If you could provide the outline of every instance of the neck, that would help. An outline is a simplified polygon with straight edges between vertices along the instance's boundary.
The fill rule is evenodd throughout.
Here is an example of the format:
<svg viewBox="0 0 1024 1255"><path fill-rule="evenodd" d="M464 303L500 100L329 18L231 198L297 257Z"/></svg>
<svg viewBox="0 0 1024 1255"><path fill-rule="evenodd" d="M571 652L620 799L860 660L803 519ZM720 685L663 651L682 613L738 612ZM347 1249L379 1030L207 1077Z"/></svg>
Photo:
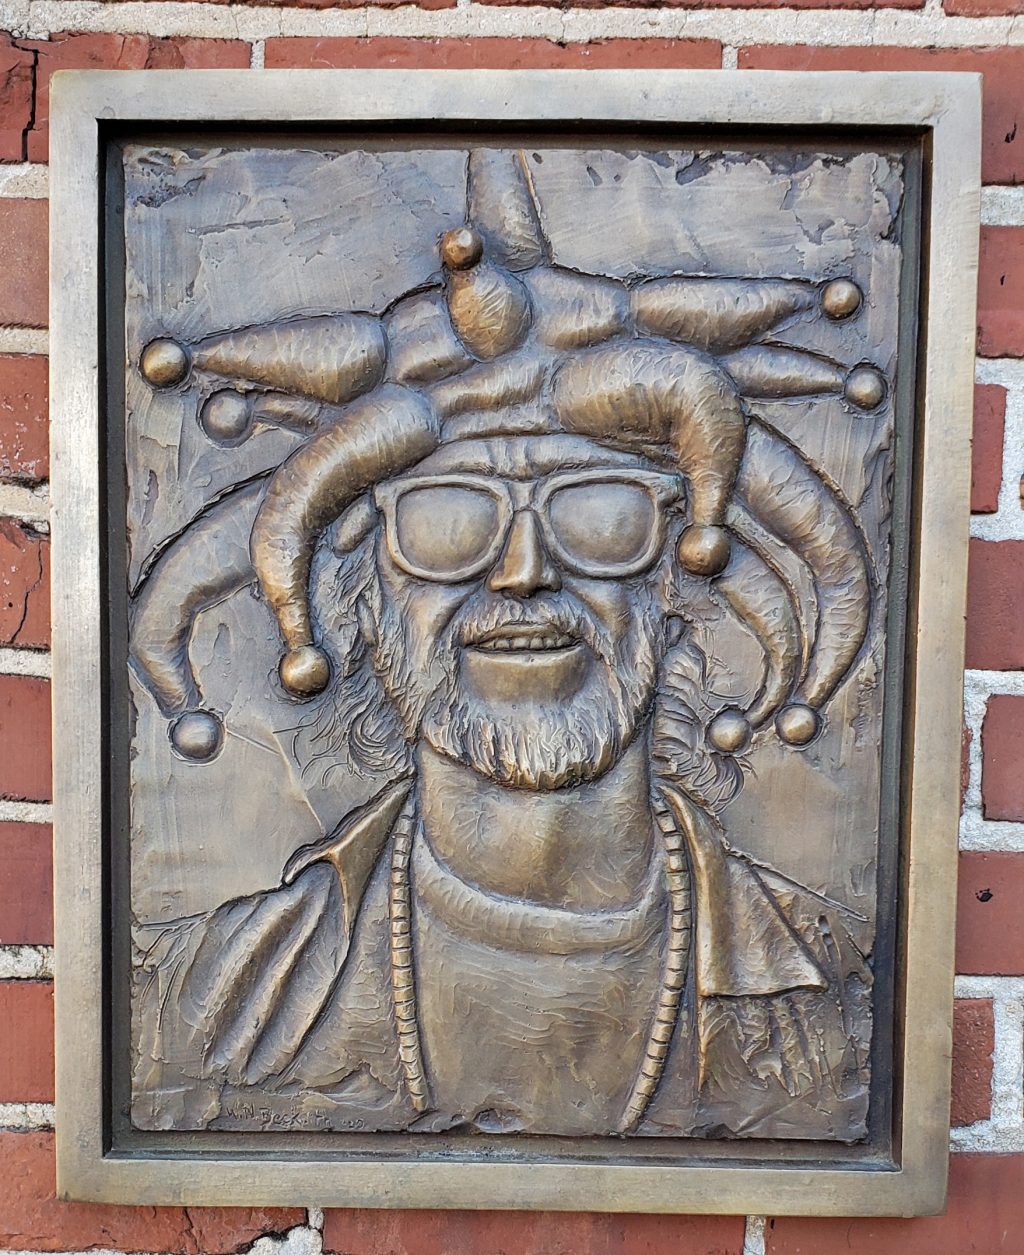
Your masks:
<svg viewBox="0 0 1024 1255"><path fill-rule="evenodd" d="M420 810L425 836L435 854L461 879L491 893L580 910L608 910L633 901L646 883L654 842L646 738L637 737L615 765L596 781L572 789L533 793L498 785L420 742L418 754Z"/></svg>

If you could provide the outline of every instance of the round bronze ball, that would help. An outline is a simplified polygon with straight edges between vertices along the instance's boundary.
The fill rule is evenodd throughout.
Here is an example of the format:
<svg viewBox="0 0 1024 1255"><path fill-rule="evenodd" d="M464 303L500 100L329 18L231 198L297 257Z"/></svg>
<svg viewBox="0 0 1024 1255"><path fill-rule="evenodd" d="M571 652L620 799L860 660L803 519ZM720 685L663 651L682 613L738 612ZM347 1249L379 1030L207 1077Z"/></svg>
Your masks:
<svg viewBox="0 0 1024 1255"><path fill-rule="evenodd" d="M751 736L751 725L742 712L735 708L726 708L713 718L708 728L707 735L710 744L716 749L725 753L735 753L745 748L749 743Z"/></svg>
<svg viewBox="0 0 1024 1255"><path fill-rule="evenodd" d="M209 711L192 711L181 715L170 728L170 739L173 747L179 755L192 761L208 761L214 757L221 747L223 739L223 729L220 719Z"/></svg>
<svg viewBox="0 0 1024 1255"><path fill-rule="evenodd" d="M244 396L232 390L223 390L212 394L204 403L200 412L199 421L204 432L214 442L220 444L232 444L244 438L250 427L250 415L248 402Z"/></svg>
<svg viewBox="0 0 1024 1255"><path fill-rule="evenodd" d="M330 678L330 664L324 652L314 645L307 645L290 651L281 658L279 671L282 683L287 691L297 697L309 697L320 693L326 688Z"/></svg>
<svg viewBox="0 0 1024 1255"><path fill-rule="evenodd" d="M857 367L851 372L846 381L844 395L851 404L863 410L871 410L880 405L885 396L885 384L880 372L871 367Z"/></svg>
<svg viewBox="0 0 1024 1255"><path fill-rule="evenodd" d="M793 704L783 708L776 718L776 728L781 740L792 746L804 746L810 743L820 730L821 722L819 715L811 707L801 704Z"/></svg>
<svg viewBox="0 0 1024 1255"><path fill-rule="evenodd" d="M149 384L156 388L170 388L182 382L187 376L190 366L188 354L183 346L168 338L159 338L150 342L143 351L140 360L140 372Z"/></svg>
<svg viewBox="0 0 1024 1255"><path fill-rule="evenodd" d="M860 307L862 300L862 294L859 286L849 279L837 279L826 284L821 293L821 307L826 316L835 321L851 317Z"/></svg>
<svg viewBox="0 0 1024 1255"><path fill-rule="evenodd" d="M448 231L442 236L440 250L443 263L451 269L460 270L471 268L481 260L483 252L483 241L478 232L468 225Z"/></svg>
<svg viewBox="0 0 1024 1255"><path fill-rule="evenodd" d="M694 575L713 576L723 571L729 561L731 550L730 540L727 532L718 526L693 524L684 530L680 538L677 551L679 560L685 569Z"/></svg>

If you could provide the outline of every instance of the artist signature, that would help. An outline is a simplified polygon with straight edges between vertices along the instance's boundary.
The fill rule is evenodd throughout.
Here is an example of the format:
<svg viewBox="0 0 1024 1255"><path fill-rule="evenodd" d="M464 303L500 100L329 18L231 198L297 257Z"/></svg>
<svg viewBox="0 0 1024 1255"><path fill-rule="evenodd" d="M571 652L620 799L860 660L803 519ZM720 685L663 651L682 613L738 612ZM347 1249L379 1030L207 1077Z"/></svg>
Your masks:
<svg viewBox="0 0 1024 1255"><path fill-rule="evenodd" d="M356 1130L364 1126L364 1121L357 1119L332 1122L324 1111L282 1111L250 1102L241 1102L231 1113L235 1118L258 1121L263 1128L283 1130L298 1129L331 1129L339 1126Z"/></svg>

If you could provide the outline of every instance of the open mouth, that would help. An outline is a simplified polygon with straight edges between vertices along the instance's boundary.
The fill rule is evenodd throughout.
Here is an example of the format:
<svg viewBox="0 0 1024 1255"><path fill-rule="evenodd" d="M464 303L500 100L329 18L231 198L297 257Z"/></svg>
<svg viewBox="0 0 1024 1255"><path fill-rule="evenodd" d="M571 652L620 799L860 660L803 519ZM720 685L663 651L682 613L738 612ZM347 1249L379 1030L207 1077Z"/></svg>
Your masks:
<svg viewBox="0 0 1024 1255"><path fill-rule="evenodd" d="M575 636L561 632L547 625L519 625L497 628L476 639L466 642L472 648L486 652L547 652L570 649L580 643Z"/></svg>

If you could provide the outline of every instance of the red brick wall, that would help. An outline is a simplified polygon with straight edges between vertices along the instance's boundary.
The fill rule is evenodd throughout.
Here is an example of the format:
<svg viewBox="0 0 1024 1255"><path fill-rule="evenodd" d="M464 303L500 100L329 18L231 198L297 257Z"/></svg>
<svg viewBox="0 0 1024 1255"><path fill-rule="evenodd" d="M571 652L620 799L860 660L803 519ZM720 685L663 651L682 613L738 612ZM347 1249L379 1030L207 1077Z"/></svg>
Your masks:
<svg viewBox="0 0 1024 1255"><path fill-rule="evenodd" d="M1024 1092L1024 511L1024 185L1024 49L1023 0L792 0L785 10L777 0L554 1L524 10L519 0L426 0L413 5L326 0L254 0L245 8L204 0L139 5L112 0L100 5L16 3L5 7L31 28L0 32L0 1127L0 1248L43 1251L228 1252L290 1229L289 1253L326 1251L346 1255L798 1255L927 1251L932 1255L1017 1255L1024 1250ZM751 1217L633 1217L560 1214L330 1212L288 1211L113 1207L58 1203L53 1199L48 602L46 191L49 72L58 68L260 67L264 66L615 66L961 69L983 72L985 83L983 216L965 728L965 753L950 1208L943 1219L848 1221Z"/></svg>

